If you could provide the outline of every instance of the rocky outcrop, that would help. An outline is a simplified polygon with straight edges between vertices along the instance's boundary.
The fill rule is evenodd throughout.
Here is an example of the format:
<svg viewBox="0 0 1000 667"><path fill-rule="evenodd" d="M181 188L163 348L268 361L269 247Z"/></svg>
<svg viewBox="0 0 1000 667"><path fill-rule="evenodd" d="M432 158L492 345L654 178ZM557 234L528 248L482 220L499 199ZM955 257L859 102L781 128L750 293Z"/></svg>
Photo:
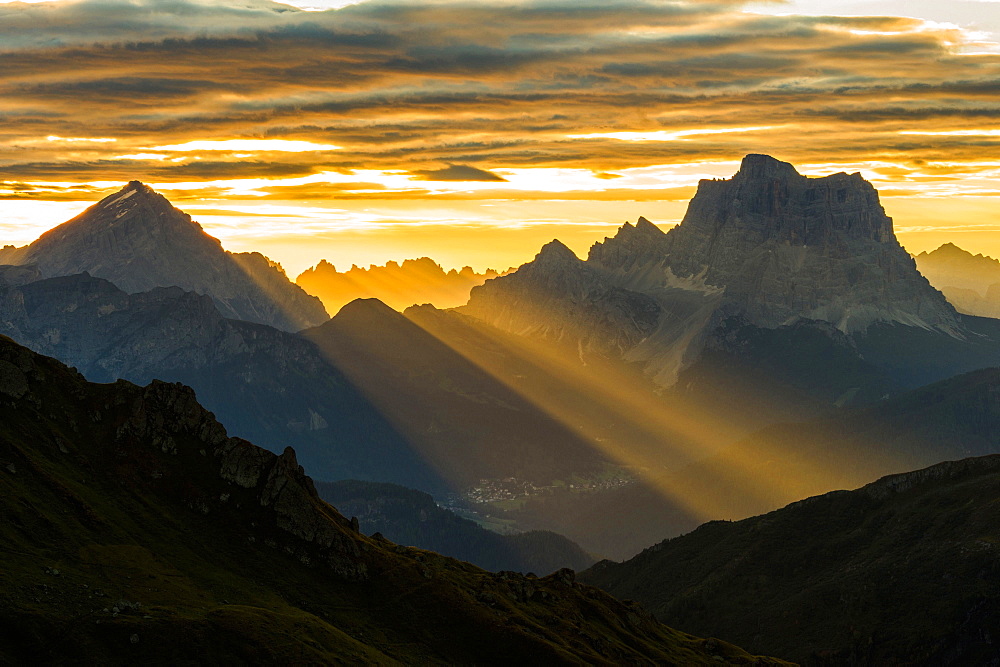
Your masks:
<svg viewBox="0 0 1000 667"><path fill-rule="evenodd" d="M876 500L883 501L895 494L904 493L919 485L959 479L968 476L989 474L996 475L1000 470L1000 455L984 456L943 462L924 469L884 477L861 488L856 492L867 495Z"/></svg>
<svg viewBox="0 0 1000 667"><path fill-rule="evenodd" d="M457 311L490 323L508 332L547 339L576 350L581 357L591 352L621 356L656 330L661 310L656 300L642 293L618 287L601 272L577 258L573 252L557 239L543 247L533 261L522 266L515 272L492 280L482 286L473 288L467 305Z"/></svg>
<svg viewBox="0 0 1000 667"><path fill-rule="evenodd" d="M734 178L718 181L702 181L681 224L667 234L665 267L678 277L702 280L705 284L725 289L726 306L759 327L775 327L802 319L823 320L848 333L863 331L874 322L896 322L954 333L960 328L954 311L916 270L913 260L898 243L873 186L857 174L840 173L819 179L800 176L791 165L763 155L748 155Z"/></svg>
<svg viewBox="0 0 1000 667"><path fill-rule="evenodd" d="M223 316L271 325L284 330L295 331L324 322L328 317L320 301L289 281L280 266L257 253L233 254L224 250L218 240L210 236L188 215L173 207L168 200L140 182L133 181L120 191L107 197L75 218L45 233L30 245L19 248L6 247L0 254L0 264L35 265L43 277L66 276L85 272L108 280L129 293L143 292L158 287L177 287L211 297Z"/></svg>
<svg viewBox="0 0 1000 667"><path fill-rule="evenodd" d="M644 218L620 228L615 236L594 245L584 263L558 242L550 243L536 259L509 275L474 289L468 305L460 310L513 333L558 339L572 331L571 340L595 341L627 362L639 363L661 386L673 386L683 370L697 359L715 329L729 320L768 331L800 322L826 323L845 335L865 334L873 325L899 324L958 338L965 334L958 314L915 268L914 262L897 241L874 188L858 174L810 178L800 175L791 165L763 155L748 155L732 179L702 181L681 224L665 233Z"/></svg>
<svg viewBox="0 0 1000 667"><path fill-rule="evenodd" d="M100 447L129 462L126 475L137 483L153 486L154 493L178 494L188 506L205 515L219 510L228 503L225 481L248 491L256 508L246 526L265 532L269 524L286 536L288 549L314 562L326 563L340 575L353 580L365 578L365 568L349 523L320 501L311 479L306 476L290 447L280 457L238 438L229 438L224 427L199 404L192 389L180 384L155 381L143 388L122 380L107 387L96 402L82 377L68 373L58 362L28 353L8 339L0 339L0 394L8 401L0 408L24 410L24 416L42 423L57 405L56 396L71 390L91 405L90 426L77 425L69 432L79 439L84 431L101 432ZM212 479L194 484L169 471L170 465L156 461L160 456L192 461L204 458L213 471ZM89 437L70 445L79 457L81 448L91 447Z"/></svg>

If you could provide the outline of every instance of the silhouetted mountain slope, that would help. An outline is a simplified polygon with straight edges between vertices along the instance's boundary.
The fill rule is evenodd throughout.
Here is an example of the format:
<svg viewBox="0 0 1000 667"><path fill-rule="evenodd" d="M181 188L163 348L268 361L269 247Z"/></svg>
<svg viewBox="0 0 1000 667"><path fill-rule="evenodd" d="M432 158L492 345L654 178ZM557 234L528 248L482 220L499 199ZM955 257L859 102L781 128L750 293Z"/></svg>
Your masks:
<svg viewBox="0 0 1000 667"><path fill-rule="evenodd" d="M932 252L923 252L915 256L917 268L938 289L943 293L959 312L967 314L988 317L1000 317L1000 261L983 255L973 255L951 243L947 243Z"/></svg>
<svg viewBox="0 0 1000 667"><path fill-rule="evenodd" d="M325 259L296 277L296 284L320 298L330 313L336 313L345 305L358 298L376 298L398 311L415 304L431 303L440 308L456 307L467 302L471 288L500 274L490 268L483 274L478 274L469 267L446 271L429 257L415 258L399 263L392 261L383 266L373 265L367 268L352 266L348 271L340 272Z"/></svg>
<svg viewBox="0 0 1000 667"><path fill-rule="evenodd" d="M502 535L483 528L477 524L437 505L432 497L425 493L391 484L346 480L332 483L317 482L319 496L334 505L346 515L357 516L364 534L379 533L394 542L429 550L472 563L487 570L496 571L506 570L547 574L561 568L584 569L596 561L571 540L549 531L533 531L510 535Z"/></svg>
<svg viewBox="0 0 1000 667"><path fill-rule="evenodd" d="M1000 536L1000 457L994 456L940 464L920 471L886 477L855 491L839 491L801 501L765 515L737 522L710 522L689 534L659 543L624 564L602 562L581 575L581 579L649 606L660 619L693 632L709 627L730 641L742 642L752 650L777 652L807 664L994 664L998 654L994 632L1000 619L1000 563L995 552Z"/></svg>
<svg viewBox="0 0 1000 667"><path fill-rule="evenodd" d="M443 476L461 488L485 478L515 477L545 484L572 473L599 470L609 459L508 384L462 354L459 347L446 345L426 330L374 298L351 302L325 325L302 332L333 363L412 441L423 458Z"/></svg>
<svg viewBox="0 0 1000 667"><path fill-rule="evenodd" d="M362 395L350 380L306 339L267 326L223 318L210 298L174 288L161 288L138 294L126 294L105 280L84 274L43 280L17 287L0 287L0 332L43 354L48 354L76 367L92 381L109 382L121 378L144 384L154 379L182 382L195 388L202 402L216 414L235 435L254 439L275 452L294 445L311 474L331 480L344 476L396 481L439 491L444 483L411 448L409 444Z"/></svg>
<svg viewBox="0 0 1000 667"><path fill-rule="evenodd" d="M281 267L258 253L229 253L186 214L172 206L168 200L140 182L133 181L120 191L107 197L75 218L45 233L30 245L19 248L6 247L0 251L0 264L36 265L44 278L86 273L109 280L128 293L144 292L153 288L173 286L211 296L222 314L227 317L272 325L280 329L294 331L321 323L328 318L321 302L288 280Z"/></svg>
<svg viewBox="0 0 1000 667"><path fill-rule="evenodd" d="M511 375L497 377L406 318L376 300L356 301L323 326L296 336L261 325L222 318L209 298L169 287L129 296L103 279L82 275L41 280L27 285L0 287L0 333L77 367L92 381L111 381L120 377L142 383L154 378L187 383L235 434L255 439L275 451L294 445L311 474L329 480L346 477L394 482L435 492L465 488L485 479L515 477L540 484L603 470L615 458L555 419L512 384ZM549 377L543 370L528 367L496 340L471 327L462 336L494 352L509 372L536 383ZM561 385L556 383L545 391L558 392ZM626 432L617 441L633 440Z"/></svg>
<svg viewBox="0 0 1000 667"><path fill-rule="evenodd" d="M163 663L428 663L503 664L536 662L574 664L762 662L725 643L695 639L658 624L635 606L626 605L597 590L576 584L569 569L539 580L511 573L492 574L435 554L363 537L332 507L321 501L289 448L280 457L232 437L196 401L190 388L157 382L143 388L124 382L95 386L62 365L0 337L0 574L0 623L6 632L0 655L4 662Z"/></svg>

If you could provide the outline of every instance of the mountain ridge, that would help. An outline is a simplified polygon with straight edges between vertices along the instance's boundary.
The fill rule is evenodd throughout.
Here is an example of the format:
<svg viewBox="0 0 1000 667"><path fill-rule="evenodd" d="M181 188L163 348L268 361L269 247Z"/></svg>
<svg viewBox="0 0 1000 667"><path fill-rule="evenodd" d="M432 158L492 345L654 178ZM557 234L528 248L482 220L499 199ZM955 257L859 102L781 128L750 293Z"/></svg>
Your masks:
<svg viewBox="0 0 1000 667"><path fill-rule="evenodd" d="M46 232L28 246L0 249L0 264L34 265L45 278L86 273L109 280L127 292L141 292L158 287L173 286L211 296L222 313L231 318L272 325L287 331L295 331L324 322L328 316L320 301L289 281L280 266L258 253L231 253L225 250L219 240L209 235L188 215L171 205L167 199L139 181L132 181L121 190L103 199L72 219Z"/></svg>
<svg viewBox="0 0 1000 667"><path fill-rule="evenodd" d="M322 300L328 311L333 315L349 302L359 298L377 298L392 308L400 311L414 304L432 303L441 308L458 306L467 302L470 289L501 274L490 268L481 274L466 266L458 270L452 269L446 272L441 265L426 256L400 262L390 261L381 266L372 265L366 268L355 266L340 273L333 264L324 260L302 272L294 282Z"/></svg>
<svg viewBox="0 0 1000 667"><path fill-rule="evenodd" d="M993 638L983 628L993 627L1000 610L1000 597L991 582L998 568L995 553L1000 455L940 463L925 469L884 477L853 491L835 491L796 502L773 512L736 522L712 521L685 535L661 542L622 564L605 561L582 573L580 579L647 604L657 615L695 631L709 619L729 642L745 638L752 651L767 646L807 665L852 664L987 664L997 656ZM723 599L732 604L720 613L715 605Z"/></svg>
<svg viewBox="0 0 1000 667"><path fill-rule="evenodd" d="M473 289L468 305L457 309L509 332L563 341L565 347L579 346L582 360L590 350L640 366L662 387L674 387L683 372L698 360L723 323L735 319L763 331L804 322L824 322L850 337L863 337L877 328L898 324L962 340L966 333L961 317L916 269L915 263L897 241L873 186L857 174L840 173L818 178L803 177L791 165L763 155L748 155L733 178L701 181L682 222L665 233L647 220L624 224L615 235L593 245L584 261L560 252L560 262L546 260L548 250L513 272Z"/></svg>
<svg viewBox="0 0 1000 667"><path fill-rule="evenodd" d="M159 382L141 388L124 381L103 385L89 384L75 371L0 337L0 493L2 551L0 622L11 634L0 650L4 662L162 662L231 662L301 663L346 661L370 664L507 664L540 659L559 664L640 662L778 664L777 660L756 658L722 641L700 640L660 625L640 608L576 583L569 569L541 579L508 573L490 574L465 563L358 534L356 526L319 498L290 448L279 456L233 437L198 403L189 387Z"/></svg>

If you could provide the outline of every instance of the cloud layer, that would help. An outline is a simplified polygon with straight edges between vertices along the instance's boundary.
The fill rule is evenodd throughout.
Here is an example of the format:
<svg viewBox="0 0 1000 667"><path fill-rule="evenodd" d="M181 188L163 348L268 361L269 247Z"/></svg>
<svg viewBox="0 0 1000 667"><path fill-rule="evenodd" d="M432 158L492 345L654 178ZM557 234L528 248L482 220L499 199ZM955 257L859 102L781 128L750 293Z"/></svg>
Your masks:
<svg viewBox="0 0 1000 667"><path fill-rule="evenodd" d="M743 2L718 0L566 0L366 1L329 11L307 11L265 0L224 3L207 0L83 0L0 6L0 199L84 199L132 177L172 186L179 198L447 200L505 198L684 199L699 175L711 175L748 152L768 152L814 171L858 169L899 196L997 195L1000 164L986 159L1000 148L1000 56L970 48L970 37L956 27L897 16L800 16L751 13Z"/></svg>

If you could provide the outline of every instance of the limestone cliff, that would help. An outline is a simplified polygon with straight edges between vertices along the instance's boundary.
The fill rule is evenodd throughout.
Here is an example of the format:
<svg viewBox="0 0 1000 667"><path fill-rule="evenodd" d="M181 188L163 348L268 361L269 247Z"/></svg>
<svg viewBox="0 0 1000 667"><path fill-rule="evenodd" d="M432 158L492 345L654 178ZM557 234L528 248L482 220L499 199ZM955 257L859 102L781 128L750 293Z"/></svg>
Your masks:
<svg viewBox="0 0 1000 667"><path fill-rule="evenodd" d="M475 289L463 311L509 332L560 339L568 336L584 347L599 343L602 350L639 364L660 384L669 387L698 356L724 321L767 330L816 322L847 335L864 335L872 326L896 324L959 339L965 334L959 315L916 269L914 261L899 244L874 188L858 174L836 174L822 178L803 177L791 165L763 155L748 155L732 179L702 181L681 224L665 233L644 218L620 228L615 236L594 245L584 262L556 241L545 247L535 261Z"/></svg>

